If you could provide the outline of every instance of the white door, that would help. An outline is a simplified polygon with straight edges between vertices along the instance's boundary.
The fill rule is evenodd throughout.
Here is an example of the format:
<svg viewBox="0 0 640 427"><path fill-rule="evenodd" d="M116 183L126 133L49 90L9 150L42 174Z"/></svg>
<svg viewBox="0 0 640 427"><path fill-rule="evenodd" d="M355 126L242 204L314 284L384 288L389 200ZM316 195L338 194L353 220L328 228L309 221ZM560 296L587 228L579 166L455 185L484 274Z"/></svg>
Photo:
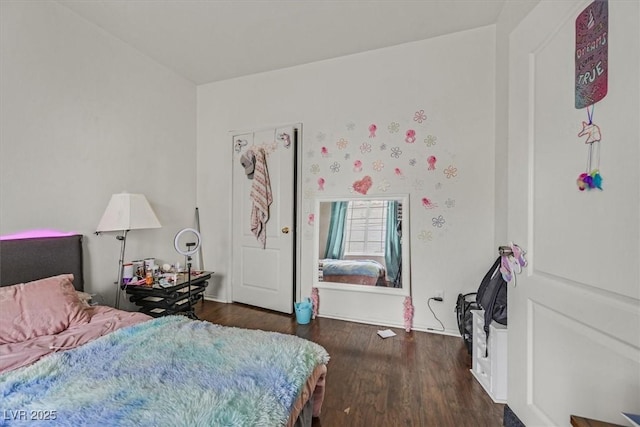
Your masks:
<svg viewBox="0 0 640 427"><path fill-rule="evenodd" d="M300 125L233 136L234 151L233 168L233 258L232 297L233 301L287 313L292 313L294 289L296 235L295 231L296 159L296 139ZM272 202L269 208L269 217L266 223L265 246L258 239L251 228L251 214L253 203L250 193L256 179L249 179L240 159L251 149L256 155L260 149L265 153L267 174L269 179Z"/></svg>
<svg viewBox="0 0 640 427"><path fill-rule="evenodd" d="M578 191L576 179L586 169L588 149L585 138L577 136L587 118L586 110L574 107L574 63L576 18L592 2L576 1L543 1L523 20L510 36L509 105L509 174L508 237L527 251L528 267L509 288L508 363L508 405L526 426L569 426L572 414L628 425L619 412L640 413L640 164L640 1L609 1L608 57L608 95L595 105L592 119L601 129L600 172L604 179L602 189Z"/></svg>

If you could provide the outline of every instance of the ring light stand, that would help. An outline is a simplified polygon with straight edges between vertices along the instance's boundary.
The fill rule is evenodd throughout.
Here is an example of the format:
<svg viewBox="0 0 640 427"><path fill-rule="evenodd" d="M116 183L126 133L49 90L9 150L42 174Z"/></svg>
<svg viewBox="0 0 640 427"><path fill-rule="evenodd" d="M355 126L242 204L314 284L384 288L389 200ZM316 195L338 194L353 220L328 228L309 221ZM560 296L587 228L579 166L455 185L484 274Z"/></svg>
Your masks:
<svg viewBox="0 0 640 427"><path fill-rule="evenodd" d="M185 256L185 263L187 268L188 280L188 309L186 312L187 317L194 319L199 319L192 308L191 291L191 256L198 252L201 244L201 238L200 234L197 230L190 228L186 228L179 231L176 235L174 241L174 247L177 252ZM183 235L187 235L187 233L192 233L195 240L195 242L188 242L184 245L186 249L180 247L180 239Z"/></svg>

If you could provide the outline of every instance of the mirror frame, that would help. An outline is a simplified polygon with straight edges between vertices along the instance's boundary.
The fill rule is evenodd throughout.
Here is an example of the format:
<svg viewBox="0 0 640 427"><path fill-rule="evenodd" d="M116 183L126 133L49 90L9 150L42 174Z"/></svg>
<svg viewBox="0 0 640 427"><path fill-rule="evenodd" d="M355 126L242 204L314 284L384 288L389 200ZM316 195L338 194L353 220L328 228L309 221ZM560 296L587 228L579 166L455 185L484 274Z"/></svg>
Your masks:
<svg viewBox="0 0 640 427"><path fill-rule="evenodd" d="M405 296L411 296L410 251L410 215L409 194L386 194L384 195L375 195L359 197L316 197L314 211L315 215L314 224L313 253L314 259L313 264L314 286L321 289L329 289L343 291L359 292ZM399 200L403 203L402 232L402 288L393 288L321 281L318 274L320 257L319 250L320 218L320 204L323 203L339 201L351 201L354 200Z"/></svg>

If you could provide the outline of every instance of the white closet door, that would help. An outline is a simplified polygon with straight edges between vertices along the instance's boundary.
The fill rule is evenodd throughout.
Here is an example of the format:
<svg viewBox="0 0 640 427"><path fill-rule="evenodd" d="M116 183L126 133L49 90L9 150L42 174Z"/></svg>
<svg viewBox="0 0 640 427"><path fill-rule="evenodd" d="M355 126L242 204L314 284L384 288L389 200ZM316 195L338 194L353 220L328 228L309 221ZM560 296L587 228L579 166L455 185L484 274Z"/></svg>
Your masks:
<svg viewBox="0 0 640 427"><path fill-rule="evenodd" d="M293 313L295 250L295 191L296 185L295 172L296 152L294 132L296 128L294 126L234 136L233 181L233 259L232 300L238 302L287 313ZM250 195L253 181L248 178L240 161L241 157L249 149L256 151L259 147L265 150L267 167L273 200L269 210L270 216L266 224L266 247L263 247L251 230L250 221L252 202Z"/></svg>

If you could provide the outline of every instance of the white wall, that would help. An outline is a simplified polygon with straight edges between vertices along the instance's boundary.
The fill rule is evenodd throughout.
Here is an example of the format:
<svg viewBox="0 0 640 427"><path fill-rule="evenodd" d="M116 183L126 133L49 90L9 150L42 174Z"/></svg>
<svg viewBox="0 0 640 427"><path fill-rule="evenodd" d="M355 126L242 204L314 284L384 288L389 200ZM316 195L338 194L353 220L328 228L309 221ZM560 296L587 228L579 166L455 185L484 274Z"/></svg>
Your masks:
<svg viewBox="0 0 640 427"><path fill-rule="evenodd" d="M156 63L55 2L3 2L1 6L0 167L0 231L2 235L25 230L49 228L85 234L85 278L88 291L102 293L106 303L113 304L120 245L112 232L99 237L93 234L111 195L124 190L145 194L163 225L163 229L133 231L129 234L126 257L130 260L153 256L174 262L180 259L173 249L173 237L180 228L193 225L195 201L196 115L196 86Z"/></svg>
<svg viewBox="0 0 640 427"><path fill-rule="evenodd" d="M246 130L302 122L302 214L305 219L313 209L315 196L348 196L354 181L369 174L375 182L368 195L411 193L411 272L415 311L415 326L419 329L440 327L426 307L427 299L440 289L445 290L445 302L431 304L448 331L457 334L453 309L457 293L475 290L483 274L497 255L494 239L494 27L487 27L437 38L267 73L198 86L198 201L201 211L206 266L220 273L216 287L209 290L212 297L223 300L230 300L230 223L231 130ZM321 314L381 324L402 326L402 298L321 289ZM306 224L302 231L302 296L309 296L314 274L312 227ZM404 142L406 129L417 130L415 143ZM436 170L428 170L427 158L430 154L437 156ZM420 124L414 120L415 113L423 109L428 119ZM424 196L439 205L432 209L425 208L421 201ZM369 138L368 126L374 122L378 128L376 138ZM359 158L363 163L363 172L353 172L353 162ZM449 178L443 173L448 166L456 167L456 175ZM442 215L446 222L442 227L434 227L433 220ZM385 167L379 172L372 167L374 161L381 161ZM362 143L371 144L371 151L363 153L359 148ZM324 191L318 189L318 177L325 178ZM436 144L428 143L429 135L436 137ZM395 147L403 152L396 157L392 155ZM332 169L334 162L340 163L340 171ZM322 156L322 146L327 148L329 156ZM346 147L340 147L340 138L347 141ZM402 176L395 175L394 168L400 168ZM394 131L392 123L398 123L398 132Z"/></svg>

